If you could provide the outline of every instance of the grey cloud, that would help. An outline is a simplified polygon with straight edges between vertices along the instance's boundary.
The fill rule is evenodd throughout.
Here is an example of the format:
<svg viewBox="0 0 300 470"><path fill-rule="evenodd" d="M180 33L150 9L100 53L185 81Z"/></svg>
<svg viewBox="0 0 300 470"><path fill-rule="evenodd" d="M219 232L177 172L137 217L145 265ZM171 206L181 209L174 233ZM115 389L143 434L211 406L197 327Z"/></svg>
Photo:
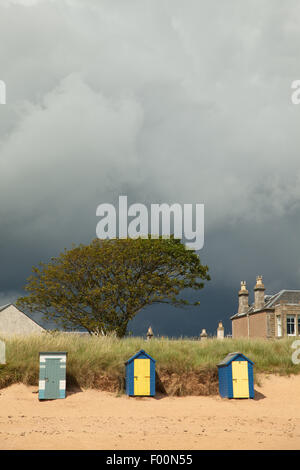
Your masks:
<svg viewBox="0 0 300 470"><path fill-rule="evenodd" d="M294 234L299 233L300 167L298 152L300 140L299 125L300 106L291 105L291 82L299 77L299 30L300 6L296 0L232 1L190 1L188 5L178 0L162 1L22 0L5 0L0 7L0 78L7 83L7 105L0 107L0 150L1 290L20 291L32 264L56 254L73 242L88 241L95 236L97 204L116 201L119 194L127 194L131 202L155 203L160 202L205 203L205 244L200 256L211 266L213 285L227 300L227 288L233 290L240 279L265 273L272 287L277 289L283 283L299 285L298 239ZM226 316L232 305L220 298L210 314L210 299L201 315Z"/></svg>

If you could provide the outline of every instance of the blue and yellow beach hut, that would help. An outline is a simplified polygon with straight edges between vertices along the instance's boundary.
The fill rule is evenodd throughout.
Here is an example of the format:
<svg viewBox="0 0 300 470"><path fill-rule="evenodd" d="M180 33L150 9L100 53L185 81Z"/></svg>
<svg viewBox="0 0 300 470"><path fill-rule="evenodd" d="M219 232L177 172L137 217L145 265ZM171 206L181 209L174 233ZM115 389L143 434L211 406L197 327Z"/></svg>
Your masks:
<svg viewBox="0 0 300 470"><path fill-rule="evenodd" d="M126 369L126 393L130 396L155 396L155 365L156 361L149 355L143 350L140 350L125 363Z"/></svg>
<svg viewBox="0 0 300 470"><path fill-rule="evenodd" d="M219 392L222 397L233 398L254 398L253 362L240 352L234 352L228 354L218 365L219 387Z"/></svg>

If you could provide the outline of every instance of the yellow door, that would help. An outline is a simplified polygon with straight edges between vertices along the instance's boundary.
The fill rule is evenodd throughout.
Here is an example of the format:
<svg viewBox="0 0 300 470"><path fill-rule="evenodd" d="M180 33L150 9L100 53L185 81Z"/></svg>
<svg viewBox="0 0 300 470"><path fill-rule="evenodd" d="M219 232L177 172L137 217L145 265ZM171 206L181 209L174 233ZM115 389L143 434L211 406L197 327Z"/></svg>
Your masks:
<svg viewBox="0 0 300 470"><path fill-rule="evenodd" d="M233 398L249 398L249 393L248 370L248 361L233 361L232 364L233 391Z"/></svg>
<svg viewBox="0 0 300 470"><path fill-rule="evenodd" d="M134 395L150 395L150 359L134 359Z"/></svg>

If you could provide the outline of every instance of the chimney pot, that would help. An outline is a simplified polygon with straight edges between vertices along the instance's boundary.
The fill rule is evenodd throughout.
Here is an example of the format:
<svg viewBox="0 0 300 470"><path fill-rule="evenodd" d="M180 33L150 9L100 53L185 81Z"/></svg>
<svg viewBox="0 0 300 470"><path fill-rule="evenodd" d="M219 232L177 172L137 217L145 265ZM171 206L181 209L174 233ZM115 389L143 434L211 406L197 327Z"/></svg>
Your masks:
<svg viewBox="0 0 300 470"><path fill-rule="evenodd" d="M147 340L149 340L153 338L154 334L153 335L153 331L150 325L147 332Z"/></svg>
<svg viewBox="0 0 300 470"><path fill-rule="evenodd" d="M265 287L263 283L263 279L261 275L260 275L256 277L256 284L254 287L254 308L255 310L259 310L263 308L265 303L265 294L264 296Z"/></svg>
<svg viewBox="0 0 300 470"><path fill-rule="evenodd" d="M224 339L224 328L221 320L218 325L217 332L217 339L221 339L220 340Z"/></svg>
<svg viewBox="0 0 300 470"><path fill-rule="evenodd" d="M249 306L248 303L248 299L249 293L246 287L246 281L241 281L241 287L239 293L238 292L239 298L238 314L244 313L248 310Z"/></svg>
<svg viewBox="0 0 300 470"><path fill-rule="evenodd" d="M201 333L200 336L201 340L206 340L208 335L207 334L206 330L207 329L203 328Z"/></svg>

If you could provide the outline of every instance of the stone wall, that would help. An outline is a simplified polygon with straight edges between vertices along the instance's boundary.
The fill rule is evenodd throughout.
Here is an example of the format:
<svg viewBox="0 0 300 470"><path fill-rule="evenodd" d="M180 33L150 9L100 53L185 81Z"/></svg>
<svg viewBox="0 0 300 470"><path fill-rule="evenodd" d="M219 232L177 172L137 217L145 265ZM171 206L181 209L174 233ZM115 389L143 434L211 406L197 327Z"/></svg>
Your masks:
<svg viewBox="0 0 300 470"><path fill-rule="evenodd" d="M232 338L248 337L248 320L249 322L249 337L259 337L266 338L268 337L267 326L267 321L266 312L261 312L257 314L253 314L248 317L246 315L239 318L235 318L232 322Z"/></svg>
<svg viewBox="0 0 300 470"><path fill-rule="evenodd" d="M234 339L242 337L247 337L248 335L247 318L246 316L242 316L242 317L232 320L232 338Z"/></svg>
<svg viewBox="0 0 300 470"><path fill-rule="evenodd" d="M267 312L267 337L270 338L274 338L275 336L275 327L276 329L275 321L275 317L274 312Z"/></svg>
<svg viewBox="0 0 300 470"><path fill-rule="evenodd" d="M265 312L261 312L259 313L250 315L249 317L250 321L250 337L265 338L269 337L268 336L267 327L267 313Z"/></svg>

